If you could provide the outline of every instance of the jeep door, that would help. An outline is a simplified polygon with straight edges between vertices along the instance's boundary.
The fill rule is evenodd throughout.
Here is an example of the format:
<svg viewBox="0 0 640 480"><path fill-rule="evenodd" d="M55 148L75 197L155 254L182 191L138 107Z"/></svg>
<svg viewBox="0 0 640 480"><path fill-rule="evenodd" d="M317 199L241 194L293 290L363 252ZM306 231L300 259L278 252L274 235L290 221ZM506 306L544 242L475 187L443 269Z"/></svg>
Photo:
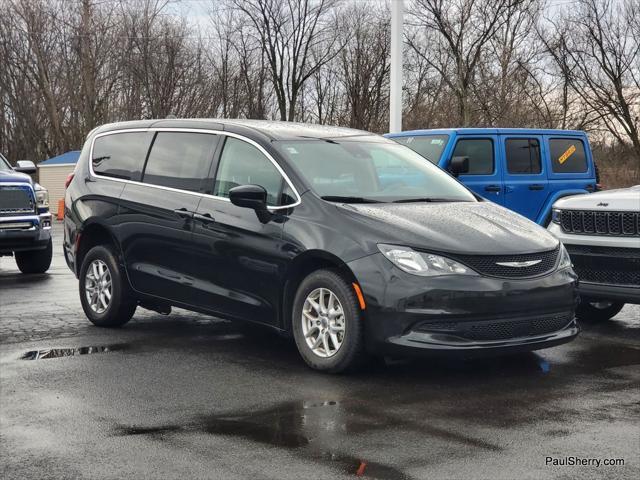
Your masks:
<svg viewBox="0 0 640 480"><path fill-rule="evenodd" d="M542 208L549 193L549 188L545 163L543 159L546 154L546 149L541 135L501 135L503 165L503 176L505 195L505 206L534 221Z"/></svg>
<svg viewBox="0 0 640 480"><path fill-rule="evenodd" d="M241 185L256 184L266 188L269 206L279 208L283 203L293 203L292 197L287 194L287 184L280 170L261 146L251 140L227 136L217 163L215 181L210 184L211 196L205 196L199 205L194 223L194 242L198 257L196 276L198 280L197 305L226 317L240 318L275 325L283 286L283 273L288 260L282 238L285 209L272 211L271 219L261 221L254 210L233 205L229 200L229 189Z"/></svg>
<svg viewBox="0 0 640 480"><path fill-rule="evenodd" d="M140 292L187 305L193 304L194 292L197 288L193 274L196 260L192 246L192 234L193 218L201 199L202 188L205 183L219 138L213 134L182 131L157 131L155 135L139 182L128 182L120 198L120 209L118 231L128 275L134 289Z"/></svg>
<svg viewBox="0 0 640 480"><path fill-rule="evenodd" d="M450 163L452 158L459 156L469 158L469 171L459 175L459 181L479 195L498 204L504 205L504 195L500 167L496 160L498 147L497 136L487 135L472 136L462 135L456 137L445 164L445 170Z"/></svg>

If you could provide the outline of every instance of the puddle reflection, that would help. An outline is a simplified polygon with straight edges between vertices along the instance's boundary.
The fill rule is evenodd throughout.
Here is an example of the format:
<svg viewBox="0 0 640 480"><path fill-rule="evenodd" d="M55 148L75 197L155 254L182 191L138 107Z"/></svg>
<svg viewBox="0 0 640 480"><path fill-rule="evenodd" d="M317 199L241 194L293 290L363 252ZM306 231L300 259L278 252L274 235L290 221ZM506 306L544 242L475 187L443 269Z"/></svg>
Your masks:
<svg viewBox="0 0 640 480"><path fill-rule="evenodd" d="M403 479L408 478L404 473L394 467L341 452L340 443L348 438L347 434L388 427L388 425L362 415L362 410L336 401L325 401L319 402L301 401L287 402L262 410L232 414L202 416L185 425L139 426L121 426L116 428L115 435L143 435L162 438L168 434L184 432L197 432L241 438L270 446L295 450L304 459L329 464L350 475L389 479Z"/></svg>
<svg viewBox="0 0 640 480"><path fill-rule="evenodd" d="M34 360L56 358L91 354L125 350L129 348L129 344L113 344L115 345L82 347L74 348L57 348L36 350L27 352L23 356L19 357L23 360Z"/></svg>

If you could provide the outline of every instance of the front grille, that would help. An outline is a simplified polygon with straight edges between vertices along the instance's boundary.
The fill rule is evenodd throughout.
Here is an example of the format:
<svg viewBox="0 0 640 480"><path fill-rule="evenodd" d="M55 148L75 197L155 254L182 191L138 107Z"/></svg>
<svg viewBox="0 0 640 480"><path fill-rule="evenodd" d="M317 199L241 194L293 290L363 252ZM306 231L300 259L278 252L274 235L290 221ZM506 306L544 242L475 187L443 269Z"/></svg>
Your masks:
<svg viewBox="0 0 640 480"><path fill-rule="evenodd" d="M513 319L493 320L478 322L432 322L420 324L415 330L432 333L444 333L469 340L482 341L502 340L525 337L532 337L555 332L565 328L574 318L573 312L563 312L561 313L551 314L523 319Z"/></svg>
<svg viewBox="0 0 640 480"><path fill-rule="evenodd" d="M566 233L580 234L599 235L630 236L640 236L640 212L614 212L592 211L564 210L560 214L560 223L562 230Z"/></svg>
<svg viewBox="0 0 640 480"><path fill-rule="evenodd" d="M35 213L35 201L32 188L28 185L0 185L0 216L32 214Z"/></svg>
<svg viewBox="0 0 640 480"><path fill-rule="evenodd" d="M559 246L555 249L550 251L532 254L506 255L493 256L475 255L459 255L454 258L465 264L477 272L484 275L503 278L522 278L540 276L550 272L554 270L556 266L559 252ZM525 262L541 260L537 263L530 266L512 266L498 265L502 263Z"/></svg>
<svg viewBox="0 0 640 480"><path fill-rule="evenodd" d="M633 286L640 287L640 249L616 247L609 247L574 245L566 245L568 251L574 266L574 270L578 276L580 281L610 285Z"/></svg>

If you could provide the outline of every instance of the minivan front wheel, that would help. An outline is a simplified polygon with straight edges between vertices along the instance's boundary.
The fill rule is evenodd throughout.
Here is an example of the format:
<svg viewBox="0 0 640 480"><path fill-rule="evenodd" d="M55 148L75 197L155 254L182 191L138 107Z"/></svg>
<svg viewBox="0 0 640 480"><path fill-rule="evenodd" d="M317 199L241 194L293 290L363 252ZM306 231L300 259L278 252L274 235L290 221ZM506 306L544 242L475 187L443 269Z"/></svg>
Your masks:
<svg viewBox="0 0 640 480"><path fill-rule="evenodd" d="M131 292L124 273L118 262L113 250L110 246L101 245L92 248L86 255L82 263L79 278L79 292L82 307L88 319L97 326L104 327L117 327L125 324L131 319L136 309L137 302Z"/></svg>
<svg viewBox="0 0 640 480"><path fill-rule="evenodd" d="M307 364L317 370L336 373L357 368L365 358L363 321L357 298L350 284L339 274L331 270L318 270L305 278L298 289L294 302L292 324L293 334L298 350Z"/></svg>

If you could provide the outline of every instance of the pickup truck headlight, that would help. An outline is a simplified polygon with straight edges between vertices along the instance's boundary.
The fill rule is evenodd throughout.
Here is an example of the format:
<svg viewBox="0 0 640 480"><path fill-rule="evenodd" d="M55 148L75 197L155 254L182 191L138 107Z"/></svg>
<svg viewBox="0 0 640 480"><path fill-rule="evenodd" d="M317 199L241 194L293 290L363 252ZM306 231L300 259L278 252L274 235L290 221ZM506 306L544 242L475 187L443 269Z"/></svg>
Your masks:
<svg viewBox="0 0 640 480"><path fill-rule="evenodd" d="M449 258L442 256L429 253L418 252L408 247L383 244L378 244L379 249L383 255L399 268L404 271L411 274L421 276L462 275L477 275L477 273L464 265Z"/></svg>
<svg viewBox="0 0 640 480"><path fill-rule="evenodd" d="M560 258L558 266L559 271L560 270L573 267L573 265L568 252L562 243L560 245Z"/></svg>
<svg viewBox="0 0 640 480"><path fill-rule="evenodd" d="M36 183L34 188L36 199L38 209L39 208L49 208L49 197L48 192L45 188L40 185Z"/></svg>
<svg viewBox="0 0 640 480"><path fill-rule="evenodd" d="M562 223L561 222L561 210L557 209L553 209L552 212L552 222L558 224Z"/></svg>

